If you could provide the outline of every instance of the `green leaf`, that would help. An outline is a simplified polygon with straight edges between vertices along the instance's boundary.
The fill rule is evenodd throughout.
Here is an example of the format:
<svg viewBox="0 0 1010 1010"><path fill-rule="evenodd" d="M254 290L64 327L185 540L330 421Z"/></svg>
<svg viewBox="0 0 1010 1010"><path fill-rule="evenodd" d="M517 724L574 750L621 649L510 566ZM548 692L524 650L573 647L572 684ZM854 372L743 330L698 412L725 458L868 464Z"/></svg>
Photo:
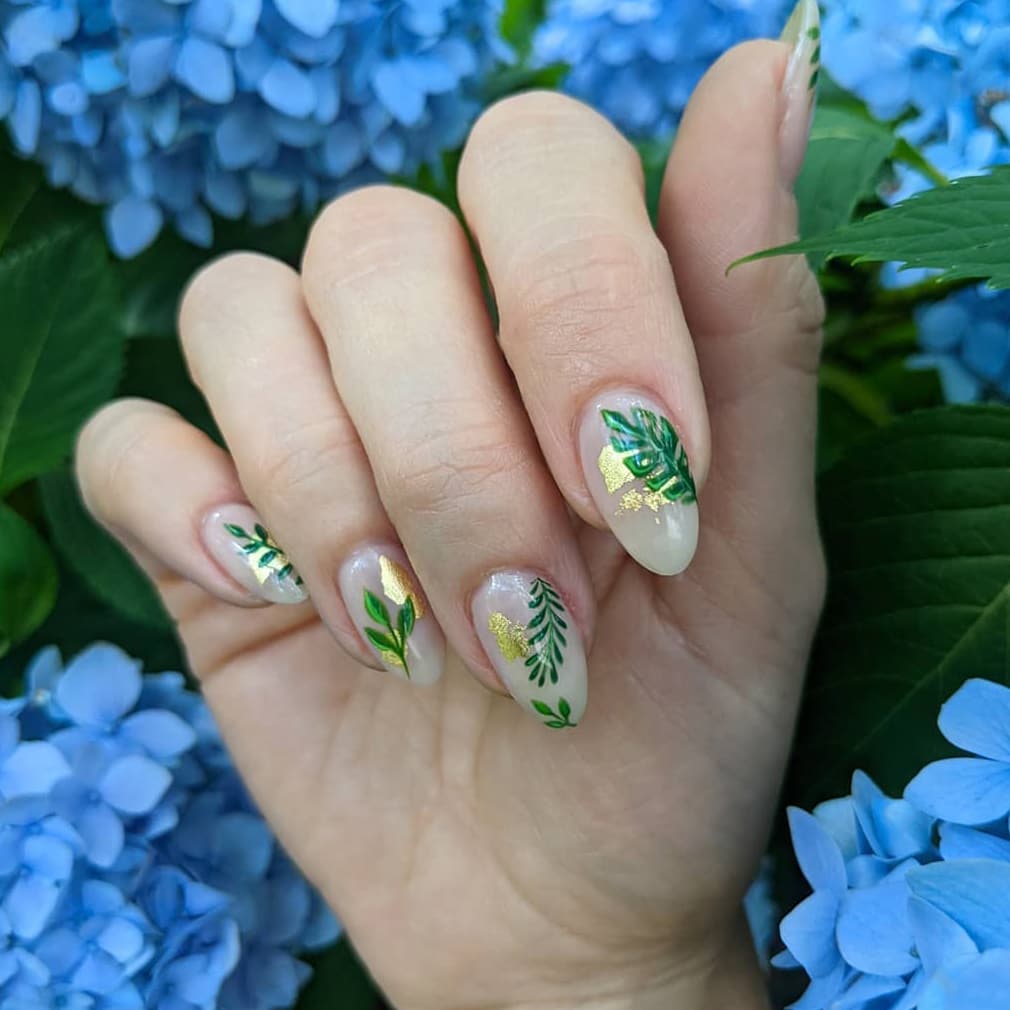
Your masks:
<svg viewBox="0 0 1010 1010"><path fill-rule="evenodd" d="M791 802L806 806L847 792L852 770L863 768L896 796L919 767L951 752L935 726L940 706L967 678L980 676L1010 684L1010 410L998 407L944 408L911 414L860 443L820 481L821 520L832 579L829 598L814 651L789 790Z"/></svg>
<svg viewBox="0 0 1010 1010"><path fill-rule="evenodd" d="M620 454L627 469L636 477L644 480L651 491L661 492L668 501L691 503L696 500L696 492L685 452L671 424L667 419L641 407L632 407L630 420L618 412L607 410L601 411L602 418L611 432L612 447Z"/></svg>
<svg viewBox="0 0 1010 1010"><path fill-rule="evenodd" d="M99 234L77 227L60 229L6 253L0 261L0 313L7 335L0 347L0 494L60 464L69 453L76 431L89 414L114 393L122 362L123 336L118 324L119 309L118 292L109 268L104 244Z"/></svg>
<svg viewBox="0 0 1010 1010"><path fill-rule="evenodd" d="M415 624L416 614L412 598L408 596L398 615L398 623L401 642L405 643L407 638L410 636Z"/></svg>
<svg viewBox="0 0 1010 1010"><path fill-rule="evenodd" d="M543 21L546 9L546 0L506 0L505 6L500 23L500 29L503 36L515 49L524 54L530 50L533 35L536 29Z"/></svg>
<svg viewBox="0 0 1010 1010"><path fill-rule="evenodd" d="M173 626L150 581L123 548L90 517L82 503L73 476L65 470L44 475L40 482L42 502L52 539L69 566L76 572L96 596L136 622L160 629L169 629Z"/></svg>
<svg viewBox="0 0 1010 1010"><path fill-rule="evenodd" d="M366 588L364 591L364 604L366 612L371 619L387 627L391 627L391 622L388 609L380 598Z"/></svg>
<svg viewBox="0 0 1010 1010"><path fill-rule="evenodd" d="M386 635L373 628L365 627L364 632L373 645L379 650L393 652L394 654L399 651L397 643Z"/></svg>
<svg viewBox="0 0 1010 1010"><path fill-rule="evenodd" d="M41 171L35 164L15 157L5 151L0 158L0 176L3 180L3 185L0 189L0 248L5 244L17 220L40 186L41 180Z"/></svg>
<svg viewBox="0 0 1010 1010"><path fill-rule="evenodd" d="M850 258L856 263L894 260L913 268L938 269L945 280L978 279L988 281L993 288L1010 288L1010 207L1010 166L999 166L988 175L955 180L948 186L925 191L892 207L822 235L751 255L738 263L745 263L777 255L817 253Z"/></svg>
<svg viewBox="0 0 1010 1010"><path fill-rule="evenodd" d="M232 535L240 538L247 539L248 535L242 526L231 523L224 523L224 528Z"/></svg>
<svg viewBox="0 0 1010 1010"><path fill-rule="evenodd" d="M552 719L545 722L544 725L549 728L560 729L567 728L568 723L557 719Z"/></svg>
<svg viewBox="0 0 1010 1010"><path fill-rule="evenodd" d="M530 703L536 711L542 715L550 717L556 715L553 711L545 702L534 700Z"/></svg>
<svg viewBox="0 0 1010 1010"><path fill-rule="evenodd" d="M0 505L0 654L6 652L10 645L27 637L44 621L54 605L58 582L56 569L51 552L35 530L25 519L6 505Z"/></svg>
<svg viewBox="0 0 1010 1010"><path fill-rule="evenodd" d="M850 221L858 203L873 192L874 185L886 161L895 149L896 140L892 132L884 126L864 115L847 108L821 106L817 112L803 169L795 187L800 209L800 235L806 238L818 236ZM824 262L824 254L811 254L811 267L817 271Z"/></svg>
<svg viewBox="0 0 1010 1010"><path fill-rule="evenodd" d="M566 699L562 697L559 700L558 706L559 712L563 719L568 720L571 714L571 709L570 705Z"/></svg>

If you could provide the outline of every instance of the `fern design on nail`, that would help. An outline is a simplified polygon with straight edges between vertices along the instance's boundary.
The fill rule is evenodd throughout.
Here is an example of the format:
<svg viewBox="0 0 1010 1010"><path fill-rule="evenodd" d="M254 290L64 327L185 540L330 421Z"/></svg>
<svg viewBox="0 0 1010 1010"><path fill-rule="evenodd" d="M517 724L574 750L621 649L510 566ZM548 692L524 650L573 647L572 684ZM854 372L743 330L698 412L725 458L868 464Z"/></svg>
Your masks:
<svg viewBox="0 0 1010 1010"><path fill-rule="evenodd" d="M366 588L364 592L364 607L369 617L384 630L365 626L364 631L367 638L385 660L392 665L402 668L407 679L411 677L406 655L407 641L415 625L416 613L413 600L409 595L398 611L396 625L394 626L388 609L381 599Z"/></svg>
<svg viewBox="0 0 1010 1010"><path fill-rule="evenodd" d="M527 607L535 613L527 625L527 637L531 650L524 664L530 671L528 680L543 688L548 680L552 684L558 684L559 668L563 663L563 650L568 645L564 632L568 628L563 616L563 607L559 595L550 583L540 578L534 578Z"/></svg>
<svg viewBox="0 0 1010 1010"><path fill-rule="evenodd" d="M227 522L223 524L228 533L242 542L241 549L248 559L249 563L261 583L272 575L279 581L291 578L297 586L302 586L303 582L284 552L273 539L267 530L259 523L254 524L253 533L249 533L242 526Z"/></svg>
<svg viewBox="0 0 1010 1010"><path fill-rule="evenodd" d="M686 452L672 425L666 418L641 407L633 407L629 418L617 411L601 410L602 418L611 433L611 444L633 476L642 479L650 490L661 494L667 501L688 504L696 502L696 486L690 470Z"/></svg>
<svg viewBox="0 0 1010 1010"><path fill-rule="evenodd" d="M570 703L562 696L558 701L558 711L556 712L545 702L536 699L531 702L532 706L544 719L544 725L553 729L573 728L578 724L571 721L570 717L572 712Z"/></svg>

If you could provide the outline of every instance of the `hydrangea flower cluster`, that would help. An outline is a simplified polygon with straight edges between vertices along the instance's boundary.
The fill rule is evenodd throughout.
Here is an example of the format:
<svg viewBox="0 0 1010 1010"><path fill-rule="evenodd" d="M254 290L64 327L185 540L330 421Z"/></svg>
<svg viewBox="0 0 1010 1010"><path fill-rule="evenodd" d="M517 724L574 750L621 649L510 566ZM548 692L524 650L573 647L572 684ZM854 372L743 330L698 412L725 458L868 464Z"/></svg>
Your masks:
<svg viewBox="0 0 1010 1010"><path fill-rule="evenodd" d="M154 240L166 220L191 242L207 246L212 238L211 211L227 218L249 217L257 224L284 218L300 206L310 208L344 188L386 176L409 174L460 144L478 110L481 83L489 70L510 55L499 34L501 0L0 0L0 119L6 119L16 150L41 160L52 183L107 208L107 231L119 255L134 255Z"/></svg>
<svg viewBox="0 0 1010 1010"><path fill-rule="evenodd" d="M1005 1007L1010 978L1010 689L990 682L971 679L943 707L938 724L949 742L977 756L948 759L929 765L912 780L901 799L889 798L863 773L855 774L851 797L822 804L812 815L794 808L789 813L794 849L813 893L783 919L779 931L787 949L772 962L781 968L804 968L812 981L793 1007L800 1010L991 1010Z"/></svg>
<svg viewBox="0 0 1010 1010"><path fill-rule="evenodd" d="M783 0L553 0L548 4L547 17L534 38L534 57L539 64L564 63L572 67L562 84L562 89L599 109L633 139L663 139L672 133L695 86L711 64L730 46L752 37L777 37L795 0Z"/></svg>
<svg viewBox="0 0 1010 1010"><path fill-rule="evenodd" d="M916 312L919 340L924 352L911 360L913 365L937 368L947 401L957 403L1000 400L1010 402L1010 293L980 286L959 291L939 302L922 306Z"/></svg>
<svg viewBox="0 0 1010 1010"><path fill-rule="evenodd" d="M55 648L43 651L28 669L25 696L0 704L0 1005L9 1010L143 1010L264 1010L291 1006L311 970L295 955L330 943L339 935L339 925L281 850L236 775L207 708L176 673L142 676L139 664L111 645L95 644L64 666Z"/></svg>

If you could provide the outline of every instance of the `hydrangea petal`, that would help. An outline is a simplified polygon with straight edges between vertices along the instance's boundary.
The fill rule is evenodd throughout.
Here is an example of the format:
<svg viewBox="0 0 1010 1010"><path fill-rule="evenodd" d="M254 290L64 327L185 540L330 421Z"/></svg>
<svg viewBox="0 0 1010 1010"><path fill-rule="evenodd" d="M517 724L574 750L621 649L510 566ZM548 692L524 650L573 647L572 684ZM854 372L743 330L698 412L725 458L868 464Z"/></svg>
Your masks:
<svg viewBox="0 0 1010 1010"><path fill-rule="evenodd" d="M311 79L303 72L288 60L277 58L259 82L259 92L267 103L276 110L290 116L297 117L307 116L313 111L316 101L316 95Z"/></svg>
<svg viewBox="0 0 1010 1010"><path fill-rule="evenodd" d="M151 755L161 760L177 757L195 745L196 741L196 733L190 725L174 713L163 709L149 709L133 714L124 720L121 727L122 737L140 745Z"/></svg>
<svg viewBox="0 0 1010 1010"><path fill-rule="evenodd" d="M827 891L817 891L806 899L784 918L780 927L781 936L788 949L814 979L833 972L840 960L835 938L835 930L839 907L838 897Z"/></svg>
<svg viewBox="0 0 1010 1010"><path fill-rule="evenodd" d="M979 756L999 761L1010 762L1010 688L987 680L970 679L941 708L938 724L945 737L956 746ZM1002 336L1007 337L1005 325Z"/></svg>
<svg viewBox="0 0 1010 1010"><path fill-rule="evenodd" d="M171 783L171 775L163 766L148 758L138 755L129 755L114 762L106 772L100 784L101 795L113 808L126 814L139 815L149 813L164 795Z"/></svg>
<svg viewBox="0 0 1010 1010"><path fill-rule="evenodd" d="M915 946L927 976L933 976L944 963L956 959L976 956L979 950L963 928L938 909L919 898L914 897L909 900L909 920L915 941Z"/></svg>
<svg viewBox="0 0 1010 1010"><path fill-rule="evenodd" d="M846 978L846 969L840 961L831 973L824 978L813 978L801 997L790 1005L789 1010L825 1010L837 997L844 987Z"/></svg>
<svg viewBox="0 0 1010 1010"><path fill-rule="evenodd" d="M837 934L838 948L846 962L857 970L871 975L886 976L900 976L910 974L918 965L918 958L912 953L913 943L908 915L908 887L903 874L895 874L876 886L847 893L842 901L838 919Z"/></svg>
<svg viewBox="0 0 1010 1010"><path fill-rule="evenodd" d="M151 201L132 196L128 196L113 205L106 215L106 228L110 244L114 252L121 257L128 258L136 255L154 241L162 227L163 217L161 209Z"/></svg>
<svg viewBox="0 0 1010 1010"><path fill-rule="evenodd" d="M221 46L192 35L182 42L177 55L174 69L176 78L197 96L210 103L223 104L231 101L235 92L235 83L231 59Z"/></svg>
<svg viewBox="0 0 1010 1010"><path fill-rule="evenodd" d="M1007 994L1010 990L1010 950L992 950L984 953L969 963L957 963L939 973L926 988L919 1003L919 1010L1006 1010Z"/></svg>
<svg viewBox="0 0 1010 1010"><path fill-rule="evenodd" d="M41 876L29 874L21 876L15 881L3 899L3 908L11 922L13 932L19 937L25 940L34 940L42 933L62 894L63 886Z"/></svg>
<svg viewBox="0 0 1010 1010"><path fill-rule="evenodd" d="M0 795L10 799L26 796L47 794L58 780L71 774L70 767L63 755L56 747L45 741L30 741L19 745L0 767Z"/></svg>
<svg viewBox="0 0 1010 1010"><path fill-rule="evenodd" d="M967 758L955 758L936 762L923 769L906 788L905 796L913 805L931 816L966 825L985 824L1004 817L1010 812L1010 765L983 759Z"/></svg>
<svg viewBox="0 0 1010 1010"><path fill-rule="evenodd" d="M913 895L932 905L956 922L981 949L993 947L1010 947L1010 864L989 860L964 860L952 863L938 862L911 870L907 877L909 888Z"/></svg>
<svg viewBox="0 0 1010 1010"><path fill-rule="evenodd" d="M949 861L965 859L994 859L1010 863L1010 840L978 830L960 825L946 823L940 826L940 853L943 859Z"/></svg>
<svg viewBox="0 0 1010 1010"><path fill-rule="evenodd" d="M124 837L124 829L122 823L110 807L103 803L85 805L74 820L74 825L81 836L88 859L98 867L108 868L113 865L123 849Z"/></svg>
<svg viewBox="0 0 1010 1010"><path fill-rule="evenodd" d="M336 24L339 7L338 0L274 0L277 9L284 18L294 27L313 38L320 38L328 33Z"/></svg>
<svg viewBox="0 0 1010 1010"><path fill-rule="evenodd" d="M839 897L848 889L845 865L837 844L815 817L804 811L794 807L788 810L788 819L794 847L800 867L807 880L815 891L823 890Z"/></svg>
<svg viewBox="0 0 1010 1010"><path fill-rule="evenodd" d="M115 646L100 643L89 647L71 660L57 686L57 701L70 718L80 726L109 727L131 710L137 702L141 688L140 665Z"/></svg>

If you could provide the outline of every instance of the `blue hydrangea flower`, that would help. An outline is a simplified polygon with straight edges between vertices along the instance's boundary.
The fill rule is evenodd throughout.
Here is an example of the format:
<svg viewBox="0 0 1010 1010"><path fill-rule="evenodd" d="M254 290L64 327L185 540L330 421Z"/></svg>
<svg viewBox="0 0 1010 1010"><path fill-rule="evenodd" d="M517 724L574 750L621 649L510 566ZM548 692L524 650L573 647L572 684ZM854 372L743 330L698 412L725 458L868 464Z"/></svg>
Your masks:
<svg viewBox="0 0 1010 1010"><path fill-rule="evenodd" d="M551 0L545 21L534 37L534 57L539 64L565 63L571 67L562 84L562 89L599 109L633 139L668 138L679 120L688 99L704 72L726 49L745 39L762 36L777 37L793 4L790 0Z"/></svg>
<svg viewBox="0 0 1010 1010"><path fill-rule="evenodd" d="M206 706L177 673L143 676L139 665L113 646L97 643L63 666L56 650L43 651L27 670L25 695L0 706L0 1005L7 1010L269 1010L293 1005L310 971L297 955L330 944L340 932L336 921L279 847L236 775Z"/></svg>
<svg viewBox="0 0 1010 1010"><path fill-rule="evenodd" d="M485 74L511 56L499 35L500 0L115 0L0 0L0 118L5 119L16 149L41 161L51 182L107 208L106 224L114 250L131 256L152 242L167 221L190 241L206 246L212 239L211 213L267 223L319 202L345 188L388 175L408 175L460 144L478 110Z"/></svg>
<svg viewBox="0 0 1010 1010"><path fill-rule="evenodd" d="M950 402L961 403L987 400L1010 401L1010 292L992 290L984 286L959 291L938 302L921 306L915 312L919 341L923 352L909 362L915 367L935 367L939 373L945 397Z"/></svg>
<svg viewBox="0 0 1010 1010"><path fill-rule="evenodd" d="M985 680L974 679L967 681L941 709L939 724L942 733L953 745L980 756L956 758L935 762L923 769L906 788L906 797L919 808L942 820L964 825L982 825L1006 819L1010 813L1010 689Z"/></svg>
<svg viewBox="0 0 1010 1010"><path fill-rule="evenodd" d="M811 980L804 994L793 1006L799 1010L1003 1010L1010 980L1010 688L977 679L964 685L941 710L940 727L951 742L982 756L938 762L922 770L898 800L887 797L866 775L856 773L851 796L824 804L813 813L789 811L796 858L813 892L782 920L780 931L786 949L773 962L782 969L804 969Z"/></svg>

